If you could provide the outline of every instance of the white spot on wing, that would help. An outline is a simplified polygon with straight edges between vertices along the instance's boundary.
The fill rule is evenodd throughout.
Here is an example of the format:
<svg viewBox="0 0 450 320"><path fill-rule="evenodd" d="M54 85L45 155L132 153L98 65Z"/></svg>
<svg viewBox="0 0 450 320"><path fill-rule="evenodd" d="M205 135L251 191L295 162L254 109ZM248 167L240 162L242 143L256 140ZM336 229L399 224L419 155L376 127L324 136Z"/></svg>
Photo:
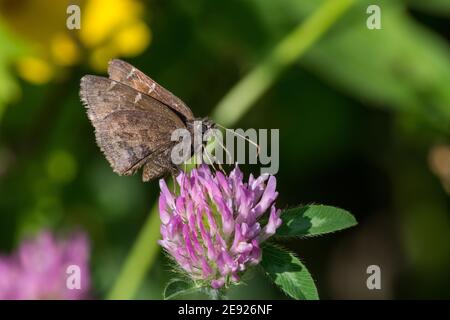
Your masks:
<svg viewBox="0 0 450 320"><path fill-rule="evenodd" d="M126 78L129 79L133 76L136 70L134 67L133 67L129 73Z"/></svg>
<svg viewBox="0 0 450 320"><path fill-rule="evenodd" d="M134 100L134 104L135 104L141 100L142 98L142 97L141 93L138 93L135 98Z"/></svg>
<svg viewBox="0 0 450 320"><path fill-rule="evenodd" d="M155 89L156 88L156 84L154 83L153 83L150 85L149 86L148 94L152 93Z"/></svg>
<svg viewBox="0 0 450 320"><path fill-rule="evenodd" d="M116 82L112 81L109 86L107 90L108 91L110 91L116 84Z"/></svg>

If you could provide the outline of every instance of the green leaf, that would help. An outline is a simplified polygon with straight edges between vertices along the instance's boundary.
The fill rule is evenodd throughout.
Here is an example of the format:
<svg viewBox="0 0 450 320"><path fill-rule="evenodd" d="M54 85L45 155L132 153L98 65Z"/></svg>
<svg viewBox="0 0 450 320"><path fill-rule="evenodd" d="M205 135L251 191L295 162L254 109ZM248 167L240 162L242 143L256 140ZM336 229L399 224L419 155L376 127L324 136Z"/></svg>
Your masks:
<svg viewBox="0 0 450 320"><path fill-rule="evenodd" d="M269 278L283 291L292 298L302 300L318 300L319 298L317 290L313 280L308 270L294 254L270 244L265 243L263 247L263 258L261 264Z"/></svg>
<svg viewBox="0 0 450 320"><path fill-rule="evenodd" d="M194 286L194 283L184 280L175 278L175 279L170 280L167 284L164 290L163 295L164 300L168 300L176 298L179 296L190 294L194 293L201 292L202 288Z"/></svg>
<svg viewBox="0 0 450 320"><path fill-rule="evenodd" d="M301 207L287 210L281 214L282 224L278 229L276 233L277 236L311 236L324 234L348 228L357 224L356 219L350 213L345 210L330 206L320 205L309 205Z"/></svg>

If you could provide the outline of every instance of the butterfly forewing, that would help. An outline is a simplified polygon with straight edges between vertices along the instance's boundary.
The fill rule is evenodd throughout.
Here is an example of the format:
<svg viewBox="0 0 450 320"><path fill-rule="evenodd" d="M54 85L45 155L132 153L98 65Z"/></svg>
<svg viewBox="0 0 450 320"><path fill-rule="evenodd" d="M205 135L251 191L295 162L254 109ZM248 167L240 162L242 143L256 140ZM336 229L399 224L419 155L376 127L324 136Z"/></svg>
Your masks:
<svg viewBox="0 0 450 320"><path fill-rule="evenodd" d="M108 73L110 78L129 86L140 92L156 99L169 107L181 115L185 121L193 120L194 118L193 114L189 107L180 99L167 90L152 79L131 65L119 59L114 59L109 62Z"/></svg>
<svg viewBox="0 0 450 320"><path fill-rule="evenodd" d="M95 76L84 76L81 81L80 95L87 109L88 116L95 128L96 140L115 172L122 174L132 174L151 159L153 153L160 155L162 150L167 151L171 149L171 132L178 128L184 128L185 124L179 116L161 102L126 85L107 78ZM156 174L162 175L170 164L167 159L146 176L156 177Z"/></svg>

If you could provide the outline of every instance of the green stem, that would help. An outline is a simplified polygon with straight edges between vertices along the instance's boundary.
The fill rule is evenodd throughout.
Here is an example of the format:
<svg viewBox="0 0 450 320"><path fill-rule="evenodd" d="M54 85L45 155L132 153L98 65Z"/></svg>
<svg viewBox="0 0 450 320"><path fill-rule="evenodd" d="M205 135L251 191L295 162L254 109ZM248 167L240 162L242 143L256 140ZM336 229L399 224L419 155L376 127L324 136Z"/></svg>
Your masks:
<svg viewBox="0 0 450 320"><path fill-rule="evenodd" d="M228 300L227 296L226 295L224 290L212 289L211 289L208 294L210 296L211 300Z"/></svg>
<svg viewBox="0 0 450 320"><path fill-rule="evenodd" d="M159 247L157 243L160 237L159 225L159 213L156 205L148 216L134 244L118 277L114 286L106 298L111 299L132 299L135 295L147 272L155 260L159 251Z"/></svg>
<svg viewBox="0 0 450 320"><path fill-rule="evenodd" d="M219 103L213 113L212 118L218 121L220 118L220 123L225 126L230 126L237 122L244 114L264 93L276 80L283 70L297 61L307 49L311 47L324 33L351 5L356 0L327 0L319 7L317 11L285 37L260 64L244 77L241 81L237 83Z"/></svg>
<svg viewBox="0 0 450 320"><path fill-rule="evenodd" d="M225 126L233 126L245 113L264 93L276 80L282 71L290 65L296 62L307 49L311 47L350 6L356 0L327 0L319 7L317 11L285 37L269 54L265 59L232 88L218 104L211 117ZM132 299L135 295L147 272L156 259L159 248L157 241L160 237L159 230L160 223L159 218L158 205L155 204L138 236L114 285L108 296L109 299Z"/></svg>

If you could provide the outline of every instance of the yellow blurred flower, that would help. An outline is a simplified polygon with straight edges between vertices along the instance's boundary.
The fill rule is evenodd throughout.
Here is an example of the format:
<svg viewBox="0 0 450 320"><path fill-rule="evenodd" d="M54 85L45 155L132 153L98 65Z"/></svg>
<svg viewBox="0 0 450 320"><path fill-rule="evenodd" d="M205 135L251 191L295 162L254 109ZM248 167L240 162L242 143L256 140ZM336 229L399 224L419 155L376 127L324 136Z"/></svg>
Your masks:
<svg viewBox="0 0 450 320"><path fill-rule="evenodd" d="M45 83L49 81L53 75L53 71L50 65L44 60L30 56L19 58L16 63L18 73L26 80L32 83L41 84Z"/></svg>
<svg viewBox="0 0 450 320"><path fill-rule="evenodd" d="M20 0L0 0L1 17L8 23L13 31L29 44L28 55L17 58L16 65L18 74L27 81L37 84L46 83L58 74L58 69L79 63L85 60L97 71L101 72L106 70L108 60L115 57L127 57L139 55L147 48L151 40L151 33L149 28L143 20L144 8L143 4L137 0L82 0L78 1L81 11L81 30L69 30L66 26L66 19L70 16L65 12L69 3L65 1L43 0L38 1Z"/></svg>
<svg viewBox="0 0 450 320"><path fill-rule="evenodd" d="M148 45L150 41L151 36L149 30L145 24L139 20L117 32L114 37L114 44L120 55L127 56L133 56L138 54L144 50Z"/></svg>
<svg viewBox="0 0 450 320"><path fill-rule="evenodd" d="M80 57L80 50L74 40L69 36L65 33L61 33L56 35L52 40L50 50L56 64L63 66L69 66L74 64L78 62Z"/></svg>
<svg viewBox="0 0 450 320"><path fill-rule="evenodd" d="M141 4L133 0L91 0L86 3L84 13L82 25L80 32L80 38L87 47L94 47L100 45L123 27L138 19L143 9Z"/></svg>
<svg viewBox="0 0 450 320"><path fill-rule="evenodd" d="M98 71L103 71L109 60L118 56L135 56L142 52L148 46L151 37L150 32L146 25L142 22L137 21L130 25L123 28L111 37L107 44L95 47L92 51L89 60L92 67Z"/></svg>

